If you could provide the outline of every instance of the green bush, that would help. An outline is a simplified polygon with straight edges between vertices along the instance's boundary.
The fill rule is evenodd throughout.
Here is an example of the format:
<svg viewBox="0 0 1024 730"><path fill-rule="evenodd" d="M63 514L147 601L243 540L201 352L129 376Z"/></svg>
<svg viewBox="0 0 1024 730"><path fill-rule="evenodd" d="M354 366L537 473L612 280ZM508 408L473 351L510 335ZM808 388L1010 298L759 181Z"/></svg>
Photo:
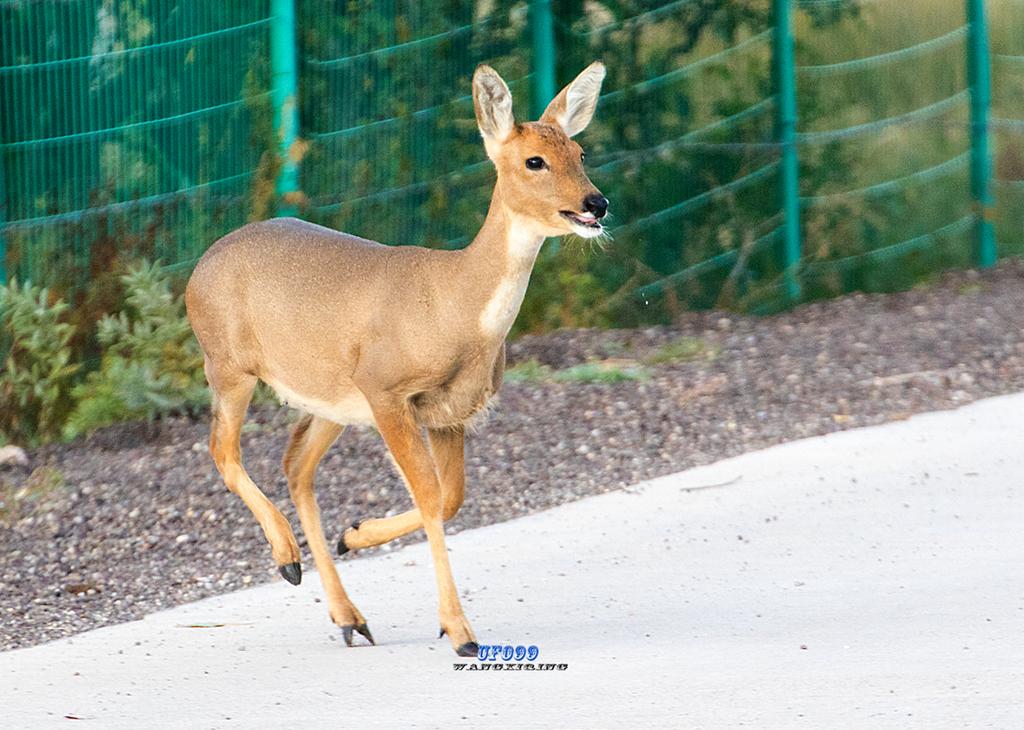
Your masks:
<svg viewBox="0 0 1024 730"><path fill-rule="evenodd" d="M507 367L504 373L504 383L521 383L543 381L549 379L552 373L551 368L541 364L535 358L515 365Z"/></svg>
<svg viewBox="0 0 1024 730"><path fill-rule="evenodd" d="M167 274L156 264L139 264L122 277L126 292L126 309L115 316L106 316L99 322L97 337L103 348L101 366L74 389L75 408L64 429L64 435L69 438L120 421L143 419L151 420L162 414L193 411L209 403L202 367L202 354L186 319L182 297L173 294Z"/></svg>
<svg viewBox="0 0 1024 730"><path fill-rule="evenodd" d="M709 349L706 342L702 338L687 336L682 336L663 345L643 361L648 365L659 365L678 362L688 362L704 358L712 360L717 356L717 350Z"/></svg>
<svg viewBox="0 0 1024 730"><path fill-rule="evenodd" d="M605 383L611 384L635 380L647 380L650 376L648 369L635 363L625 362L606 361L602 362L591 362L580 364L553 373L553 381L560 382Z"/></svg>
<svg viewBox="0 0 1024 730"><path fill-rule="evenodd" d="M546 382L618 383L627 381L648 379L651 374L649 369L638 363L628 360L608 360L583 363L560 370L553 370L549 367L540 363L534 358L505 369L504 382L511 383Z"/></svg>
<svg viewBox="0 0 1024 730"><path fill-rule="evenodd" d="M70 342L74 327L63 320L69 306L61 300L50 303L49 290L27 284L21 286L13 279L7 286L0 286L0 334L0 352L5 352L0 380L0 439L31 444L56 436L70 406L70 392L78 365L70 364L71 354Z"/></svg>

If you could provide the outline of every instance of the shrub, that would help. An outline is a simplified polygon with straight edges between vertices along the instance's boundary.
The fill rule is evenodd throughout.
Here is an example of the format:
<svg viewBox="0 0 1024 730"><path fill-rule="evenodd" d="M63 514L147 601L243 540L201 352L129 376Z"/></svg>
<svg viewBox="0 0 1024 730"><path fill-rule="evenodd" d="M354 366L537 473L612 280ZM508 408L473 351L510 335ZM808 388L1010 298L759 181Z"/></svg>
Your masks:
<svg viewBox="0 0 1024 730"><path fill-rule="evenodd" d="M658 365L677 362L689 362L703 358L714 359L717 354L716 350L708 348L706 343L702 338L684 336L673 340L663 345L655 352L644 360L647 365Z"/></svg>
<svg viewBox="0 0 1024 730"><path fill-rule="evenodd" d="M592 362L576 365L553 373L553 381L559 382L605 383L610 384L636 380L647 380L650 376L650 372L645 368L630 361L617 361L610 360Z"/></svg>
<svg viewBox="0 0 1024 730"><path fill-rule="evenodd" d="M549 381L560 382L607 383L611 384L635 380L647 380L650 376L650 370L634 361L613 359L583 363L561 370L554 370L539 363L535 358L513 366L505 370L505 383L542 382Z"/></svg>
<svg viewBox="0 0 1024 730"><path fill-rule="evenodd" d="M551 374L551 369L534 359L529 360L509 367L504 371L504 382L509 383L517 383L542 381L548 379Z"/></svg>
<svg viewBox="0 0 1024 730"><path fill-rule="evenodd" d="M70 364L71 354L70 342L74 328L64 320L69 305L59 299L51 304L48 290L27 283L22 287L13 279L8 285L0 287L0 322L3 340L0 344L0 352L6 352L0 377L0 440L18 441L33 444L59 434L61 425L70 407L70 392L78 365Z"/></svg>
<svg viewBox="0 0 1024 730"><path fill-rule="evenodd" d="M77 404L63 432L68 438L120 421L140 419L151 420L163 414L195 411L209 402L202 369L203 357L186 318L182 297L173 294L168 277L158 264L138 264L122 277L126 292L126 308L115 316L106 316L99 322L97 337L103 348L101 366L73 390Z"/></svg>

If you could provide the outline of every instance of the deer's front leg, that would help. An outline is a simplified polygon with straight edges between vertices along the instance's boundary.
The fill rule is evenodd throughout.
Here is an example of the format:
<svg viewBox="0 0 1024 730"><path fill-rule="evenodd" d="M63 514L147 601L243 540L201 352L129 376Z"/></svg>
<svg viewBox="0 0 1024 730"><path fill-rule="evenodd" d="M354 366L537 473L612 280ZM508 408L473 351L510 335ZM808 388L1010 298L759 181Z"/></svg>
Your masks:
<svg viewBox="0 0 1024 730"><path fill-rule="evenodd" d="M434 461L405 403L371 403L376 424L406 483L421 517L432 555L439 595L439 615L442 633L447 633L456 653L461 656L476 656L478 649L474 635L461 607L448 559L443 528L443 496Z"/></svg>
<svg viewBox="0 0 1024 730"><path fill-rule="evenodd" d="M464 428L459 426L447 429L428 429L427 433L442 492L442 518L446 522L454 517L463 503L465 478L464 469ZM337 546L339 555L358 549L384 544L421 528L423 524L419 509L413 509L390 517L361 520L355 523L344 532Z"/></svg>

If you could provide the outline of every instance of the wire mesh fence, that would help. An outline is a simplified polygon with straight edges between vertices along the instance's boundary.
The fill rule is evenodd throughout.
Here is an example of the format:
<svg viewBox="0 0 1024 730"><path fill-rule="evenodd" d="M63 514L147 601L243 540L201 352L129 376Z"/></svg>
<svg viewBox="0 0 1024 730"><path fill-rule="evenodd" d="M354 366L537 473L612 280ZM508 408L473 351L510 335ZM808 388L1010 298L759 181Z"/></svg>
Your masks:
<svg viewBox="0 0 1024 730"><path fill-rule="evenodd" d="M209 245L211 234L244 223L261 152L251 142L261 105L269 109L266 79L261 77L269 16L255 5L184 4L168 0L157 0L140 9L129 3L89 2L6 2L0 5L0 136L2 140L3 226L7 267L11 274L60 287L77 286L110 267L118 256L143 255L175 263L191 260Z"/></svg>
<svg viewBox="0 0 1024 730"><path fill-rule="evenodd" d="M525 13L510 5L485 10L478 4L380 3L368 13L338 13L323 21L321 3L300 3L300 25L303 29L301 93L304 136L309 145L302 162L301 190L308 199L307 217L375 240L453 247L468 242L477 213L485 211L493 172L482 156L468 83L478 63L499 64L520 106L516 111L525 118L529 93L529 55L523 52Z"/></svg>
<svg viewBox="0 0 1024 730"><path fill-rule="evenodd" d="M855 289L904 287L943 267L991 263L993 256L1024 253L1024 113L1024 1L858 0L490 1L435 3L389 0L356 3L271 0L242 4L157 0L141 3L104 0L4 0L0 6L0 129L3 259L8 274L46 284L81 300L129 258L148 257L186 270L214 239L242 223L284 211L387 243L458 247L470 241L486 210L494 173L478 140L468 82L477 63L491 63L511 83L518 118L526 118L589 61L601 57L610 69L595 121L583 138L593 179L613 202L612 243L605 251L586 252L564 245L544 249L522 315L523 326L634 324L667 319L682 307L719 305L760 312ZM282 105L297 103L297 133L281 142ZM283 89L279 57L297 60L297 90Z"/></svg>

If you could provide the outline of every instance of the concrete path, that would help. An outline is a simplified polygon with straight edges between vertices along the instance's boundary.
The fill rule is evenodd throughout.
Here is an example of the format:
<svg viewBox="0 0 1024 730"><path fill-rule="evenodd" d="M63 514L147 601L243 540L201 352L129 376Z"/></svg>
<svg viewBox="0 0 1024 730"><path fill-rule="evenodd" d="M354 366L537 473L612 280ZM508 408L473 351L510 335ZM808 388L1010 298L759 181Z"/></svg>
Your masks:
<svg viewBox="0 0 1024 730"><path fill-rule="evenodd" d="M342 577L381 645L347 649L328 621L317 576L309 572L298 589L282 582L227 595L35 648L0 654L0 723L5 727L262 727L839 728L1024 727L1024 397L1023 393L883 426L787 444L450 538L451 555L467 612L482 643L536 645L539 663L567 663L563 671L456 671L448 640L437 640L434 582L425 544L370 559L342 562Z"/></svg>

